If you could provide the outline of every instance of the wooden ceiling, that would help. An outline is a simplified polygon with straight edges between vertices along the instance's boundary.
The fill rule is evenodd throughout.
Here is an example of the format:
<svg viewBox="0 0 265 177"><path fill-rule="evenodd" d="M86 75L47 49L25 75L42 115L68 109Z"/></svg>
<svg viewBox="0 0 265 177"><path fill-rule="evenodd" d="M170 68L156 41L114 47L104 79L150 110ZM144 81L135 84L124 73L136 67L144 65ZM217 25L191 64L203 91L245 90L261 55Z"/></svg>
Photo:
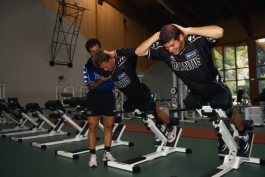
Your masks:
<svg viewBox="0 0 265 177"><path fill-rule="evenodd" d="M158 31L163 25L172 23L176 23L185 27L192 26L200 26L214 24L219 21L223 21L231 18L235 18L244 28L249 36L251 38L251 15L261 11L265 12L265 0L104 0L108 3L129 17L145 27L152 32Z"/></svg>

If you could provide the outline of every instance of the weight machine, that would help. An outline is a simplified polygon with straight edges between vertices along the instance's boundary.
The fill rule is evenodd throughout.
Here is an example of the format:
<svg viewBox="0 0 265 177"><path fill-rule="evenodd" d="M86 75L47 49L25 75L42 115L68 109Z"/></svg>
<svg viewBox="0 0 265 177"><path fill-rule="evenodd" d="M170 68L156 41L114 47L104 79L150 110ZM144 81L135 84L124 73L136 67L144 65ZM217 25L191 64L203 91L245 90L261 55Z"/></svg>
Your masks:
<svg viewBox="0 0 265 177"><path fill-rule="evenodd" d="M79 125L75 122L69 117L65 114L66 110L64 109L69 107L63 107L63 106L59 100L50 100L45 103L45 107L48 109L52 110L56 113L53 113L49 114L49 117L57 119L61 119L63 122L67 122L73 126L76 130L77 131L76 135L77 134L74 138L66 139L58 141L49 142L41 143L36 142L32 142L31 145L32 146L43 149L46 149L47 146L50 146L60 144L76 142L87 140L88 124L88 122L86 121L82 121L80 125ZM77 103L80 98L76 97L73 97L69 100L69 104L71 108L77 108Z"/></svg>
<svg viewBox="0 0 265 177"><path fill-rule="evenodd" d="M5 99L5 95L6 89L5 88L7 84L7 81L3 82L2 82L0 86L0 99Z"/></svg>
<svg viewBox="0 0 265 177"><path fill-rule="evenodd" d="M162 141L159 145L154 145L158 147L157 148L156 152L155 152L141 156L121 162L108 161L104 163L106 164L104 165L108 166L134 172L135 173L137 173L141 171L140 166L137 165L144 162L145 162L161 157L166 156L172 153L177 152L191 153L191 149L187 148L182 148L176 147L181 133L182 129L176 126L177 130L176 137L175 141L171 142L172 143L167 142L167 138L164 133L166 133L159 130L153 121L154 115L153 117L152 113L146 112L140 112L139 110L135 110L134 113L135 116L143 118L143 120L147 126L147 127L151 129L156 136ZM174 122L173 124L176 125L178 124L178 119L174 118L172 119L170 120ZM155 141L154 144L158 144Z"/></svg>
<svg viewBox="0 0 265 177"><path fill-rule="evenodd" d="M172 94L172 100L171 98L172 105L171 109L174 110L178 109L185 110L183 101L185 96L186 96L185 91L186 93L186 87L185 89L183 81L176 76L174 72L173 75L173 86L170 90L171 96ZM184 122L188 122L197 123L197 121L195 120L191 120L187 118L188 116L188 112L192 112L193 110L185 111L173 111L174 113L174 117L179 117L182 119L179 121ZM180 115L180 116L178 115L179 113ZM195 113L195 110L194 111Z"/></svg>
<svg viewBox="0 0 265 177"><path fill-rule="evenodd" d="M244 154L238 152L238 146L235 141L234 139L237 135L238 137L238 132L235 127L233 123L227 123L226 124L224 120L218 120L216 114L217 114L222 118L227 118L227 116L225 112L220 109L213 109L209 106L203 106L202 109L197 109L198 113L202 116L203 115L211 117L213 121L213 125L218 133L218 136L222 138L229 150L230 151L225 153L227 154L223 154L224 158L223 164L216 168L208 172L201 177L208 177L210 176L219 177L224 175L230 171L234 169L238 169L242 163L253 163L263 165L265 165L265 160L260 158L255 158L251 157L250 158L252 149L254 137L254 133L252 132L248 132L249 138L248 142L249 144L249 151ZM246 130L252 130L253 128L253 121L243 121L244 126ZM234 132L232 137L230 130L228 130L227 126L231 127L233 132Z"/></svg>
<svg viewBox="0 0 265 177"><path fill-rule="evenodd" d="M43 108L41 109L38 103L28 103L25 107L27 111L31 112L32 114L39 118L39 122L40 121L47 123L50 127L47 134L41 134L32 136L20 137L11 137L10 139L14 141L22 142L24 140L34 139L41 138L57 136L62 135L66 135L68 136L72 134L61 130L64 124L64 120L62 119L57 119L55 123L53 123L48 119L44 116L42 110L48 108Z"/></svg>
<svg viewBox="0 0 265 177"><path fill-rule="evenodd" d="M75 96L75 86L73 85L63 86L59 85L61 86L56 86L56 100L60 100L61 102L62 104L63 102L63 106L67 106L68 102L70 98Z"/></svg>

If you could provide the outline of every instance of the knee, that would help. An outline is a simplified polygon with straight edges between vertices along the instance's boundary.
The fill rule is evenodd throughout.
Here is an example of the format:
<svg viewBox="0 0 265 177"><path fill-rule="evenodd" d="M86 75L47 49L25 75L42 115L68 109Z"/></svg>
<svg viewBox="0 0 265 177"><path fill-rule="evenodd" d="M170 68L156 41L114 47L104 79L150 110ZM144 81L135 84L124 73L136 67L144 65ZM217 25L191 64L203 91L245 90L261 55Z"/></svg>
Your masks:
<svg viewBox="0 0 265 177"><path fill-rule="evenodd" d="M124 102L123 107L124 111L129 112L131 112L135 110L135 106L134 103L130 100L128 100Z"/></svg>
<svg viewBox="0 0 265 177"><path fill-rule="evenodd" d="M213 95L210 101L210 104L213 109L222 109L226 114L228 118L232 118L232 116L234 113L234 111L232 105L232 99L231 94L227 93L222 93L214 95ZM220 99L221 98L223 99Z"/></svg>
<svg viewBox="0 0 265 177"><path fill-rule="evenodd" d="M98 125L96 124L91 124L90 122L89 127L89 133L95 133L97 131L98 127Z"/></svg>
<svg viewBox="0 0 265 177"><path fill-rule="evenodd" d="M188 94L184 100L183 101L185 105L186 108L189 109L201 109L203 105L200 100L197 96L192 94Z"/></svg>
<svg viewBox="0 0 265 177"><path fill-rule="evenodd" d="M111 132L113 128L113 124L112 126L104 126L104 131Z"/></svg>

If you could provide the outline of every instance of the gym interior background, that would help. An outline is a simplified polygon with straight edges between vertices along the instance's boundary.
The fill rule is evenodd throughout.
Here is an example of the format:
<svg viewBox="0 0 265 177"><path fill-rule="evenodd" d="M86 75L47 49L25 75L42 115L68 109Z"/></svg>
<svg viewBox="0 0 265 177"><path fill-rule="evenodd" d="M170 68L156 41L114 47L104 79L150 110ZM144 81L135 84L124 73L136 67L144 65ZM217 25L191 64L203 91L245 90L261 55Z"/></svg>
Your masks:
<svg viewBox="0 0 265 177"><path fill-rule="evenodd" d="M65 86L70 85L75 85L76 96L79 95L79 88L83 86L82 73L82 68L89 56L84 47L86 40L92 37L97 37L102 43L102 49L111 50L122 47L137 47L141 42L160 29L162 25L153 24L149 24L152 20L145 16L149 22L144 22L149 25L141 25L143 22L139 20L139 24L136 20L140 18L132 17L140 13L142 9L138 8L137 12L132 14L133 6L122 11L121 7L125 8L129 5L121 1L103 1L103 5L99 5L97 0L81 0L80 6L86 8L84 13L73 59L73 68L57 65L53 66L49 66L49 61L51 61L51 45L58 7L58 2L55 0L26 0L22 1L11 0L7 1L1 1L1 18L1 49L0 82L7 81L6 92L6 97L18 97L22 105L24 105L29 102L37 102L42 106L47 99L55 99L55 87L61 85ZM250 17L250 35L240 18L236 18L239 14L234 17L219 20L212 22L208 22L208 24L216 24L224 28L224 37L219 41L218 46L224 46L244 42L248 49L249 77L243 79L249 79L250 99L255 99L260 92L258 78L263 79L256 75L256 44L255 40L265 37L264 30L265 24L264 20L265 16L264 9L256 10L247 13ZM148 61L142 57L138 58L137 72L144 75L145 83L150 87L153 92L158 93L164 98L172 98L169 91L172 86L172 72L161 62ZM62 48L58 53L56 60L63 61L67 61L68 57L66 53L66 49ZM67 19L63 19L64 25L68 23ZM197 19L198 14L194 13L194 19ZM64 1L73 4L73 0ZM58 76L65 76L61 81ZM207 24L205 20L203 24Z"/></svg>
<svg viewBox="0 0 265 177"><path fill-rule="evenodd" d="M155 20L147 16L145 21L137 16L142 14L143 8L147 6L152 0L145 1L137 0L124 1L104 0L102 5L98 4L99 0L81 0L80 6L86 8L83 17L74 55L73 66L72 68L60 65L50 66L51 56L51 44L53 36L58 7L58 2L55 0L25 0L21 1L17 0L2 0L0 3L0 17L1 31L0 50L0 82L7 81L6 90L6 97L17 97L22 106L30 102L38 102L42 107L47 100L55 99L55 87L61 85L66 86L71 85L75 86L76 96L79 96L79 88L83 86L83 78L82 69L89 56L84 46L87 39L95 37L101 41L103 49L111 50L122 47L136 47L147 38L163 26L158 23L151 23ZM190 17L188 21L187 26L191 25L198 26L209 24L214 24L219 25L224 28L224 36L219 42L217 46L216 51L220 50L224 51L225 46L235 46L244 44L247 48L248 71L249 73L248 77L242 79L247 80L250 98L255 99L265 85L262 85L263 75L258 70L263 68L263 64L257 62L257 44L261 48L264 56L265 48L256 40L265 38L265 7L263 3L258 0L251 0L251 2L256 3L260 2L259 8L249 11L241 11L236 8L233 10L234 16L214 21L204 21L197 13L186 15L185 13L181 15ZM138 75L144 75L144 81L151 89L155 93L159 93L162 98L171 98L170 89L172 85L173 76L171 71L161 62L147 61L144 57L139 57L137 68ZM66 49L62 49L57 56L57 60L64 61L68 60ZM63 17L64 24L70 29L71 21ZM243 5L248 6L249 0L244 0ZM235 78L227 81L234 82L241 78ZM73 4L74 0L65 0L65 2ZM181 0L177 0L182 5L188 3ZM58 76L65 76L60 80ZM169 0L163 0L166 2L173 2ZM191 15L194 15L194 23ZM220 69L225 72L226 68ZM223 0L227 3L230 0ZM138 3L137 6L131 3ZM235 87L237 90L241 87Z"/></svg>

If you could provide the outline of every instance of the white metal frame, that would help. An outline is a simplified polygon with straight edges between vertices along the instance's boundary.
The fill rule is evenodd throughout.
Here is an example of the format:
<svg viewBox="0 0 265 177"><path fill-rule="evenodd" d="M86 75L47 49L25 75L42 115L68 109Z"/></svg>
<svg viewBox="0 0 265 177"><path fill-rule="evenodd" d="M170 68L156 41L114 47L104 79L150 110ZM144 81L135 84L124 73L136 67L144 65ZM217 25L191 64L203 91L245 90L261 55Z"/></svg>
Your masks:
<svg viewBox="0 0 265 177"><path fill-rule="evenodd" d="M3 110L2 112L5 116L6 117L10 120L12 120L15 124L16 125L15 128L10 129L6 129L0 130L0 132L10 132L24 130L29 130L30 128L25 126L25 123L29 120L25 118L21 118L19 123L19 121L18 121L14 118L10 114Z"/></svg>
<svg viewBox="0 0 265 177"><path fill-rule="evenodd" d="M114 125L113 131L112 129L113 135L113 139L115 135L116 136L118 137L114 139L112 141L111 147L119 146L122 145L133 146L133 143L131 142L121 141L120 139L126 127L124 124L120 124L116 123ZM84 153L89 153L90 151L89 147L87 147L80 149L76 150L68 151L59 150L55 152L55 154L61 156L73 159L79 159L79 155L86 154ZM104 149L104 144L100 144L102 145L97 145L96 148L98 150ZM99 123L99 128L103 131L104 131L104 127L100 121Z"/></svg>
<svg viewBox="0 0 265 177"><path fill-rule="evenodd" d="M221 134L223 140L227 146L229 150L228 154L224 156L224 160L222 165L221 165L201 177L211 176L215 177L219 177L224 175L230 171L234 169L239 169L240 165L246 162L246 163L265 164L265 160L260 158L256 158L250 157L251 154L254 137L254 133L250 132L248 132L249 136L249 150L250 151L245 154L240 154L238 151L238 147L234 139L234 136L238 136L238 132L233 124L231 124L231 126L234 132L236 132L233 137L227 127L223 121L224 120L219 120L217 121L213 121L213 126L219 131L217 132ZM213 113L213 111L217 113L222 118L227 118L225 112L220 109L213 109L209 106L203 106L202 109L197 110L200 115L203 115L203 111L206 113Z"/></svg>
<svg viewBox="0 0 265 177"><path fill-rule="evenodd" d="M7 81L3 82L2 82L0 86L0 99L5 99L6 88L5 90L5 88L7 84Z"/></svg>
<svg viewBox="0 0 265 177"><path fill-rule="evenodd" d="M60 144L76 142L80 141L87 140L88 126L88 122L86 121L84 121L84 123L82 127L81 127L77 124L70 118L65 114L63 112L61 118L65 121L66 121L72 125L79 133L73 138L66 139L58 141L49 142L43 143L33 142L32 141L31 146L43 149L46 149L47 146L50 146Z"/></svg>
<svg viewBox="0 0 265 177"><path fill-rule="evenodd" d="M156 158L163 157L175 152L178 152L191 153L191 149L187 148L182 148L176 147L178 141L181 133L182 129L177 127L177 136L175 141L171 143L167 143L167 138L156 126L152 119L154 118L153 115L149 114L148 115L140 113L139 111L136 111L137 114L143 116L143 120L147 125L153 132L161 141L161 142L160 146L158 146L156 151L152 153L141 156L141 158L134 159L128 160L124 162L119 162L109 161L104 164L107 166L118 168L124 170L130 171L136 173L140 172L140 166L137 166L138 164L152 160Z"/></svg>
<svg viewBox="0 0 265 177"><path fill-rule="evenodd" d="M65 86L59 85L61 86L56 86L56 100L60 100L64 107L65 106L66 106L63 101L64 100L67 98L61 95L63 93L71 93L73 98L74 96L75 98L75 88L74 84L73 86L68 85L70 86Z"/></svg>
<svg viewBox="0 0 265 177"><path fill-rule="evenodd" d="M45 134L41 134L32 136L20 137L11 137L10 139L14 141L22 142L24 140L34 139L41 138L57 136L62 135L70 135L70 133L62 131L61 128L62 128L64 124L64 120L59 119L56 124L54 124L48 119L44 116L38 111L35 111L35 112L41 121L42 120L44 124L45 122L51 126L51 131L49 133Z"/></svg>
<svg viewBox="0 0 265 177"><path fill-rule="evenodd" d="M24 118L31 122L34 126L34 128L31 128L33 129L29 131L15 132L3 134L0 134L3 137L17 135L30 134L42 132L48 131L48 130L43 128L43 126L45 122L45 121L40 120L40 122L39 120L37 124L37 122L33 120L34 119L30 117L26 114L22 112L21 114L23 118Z"/></svg>

